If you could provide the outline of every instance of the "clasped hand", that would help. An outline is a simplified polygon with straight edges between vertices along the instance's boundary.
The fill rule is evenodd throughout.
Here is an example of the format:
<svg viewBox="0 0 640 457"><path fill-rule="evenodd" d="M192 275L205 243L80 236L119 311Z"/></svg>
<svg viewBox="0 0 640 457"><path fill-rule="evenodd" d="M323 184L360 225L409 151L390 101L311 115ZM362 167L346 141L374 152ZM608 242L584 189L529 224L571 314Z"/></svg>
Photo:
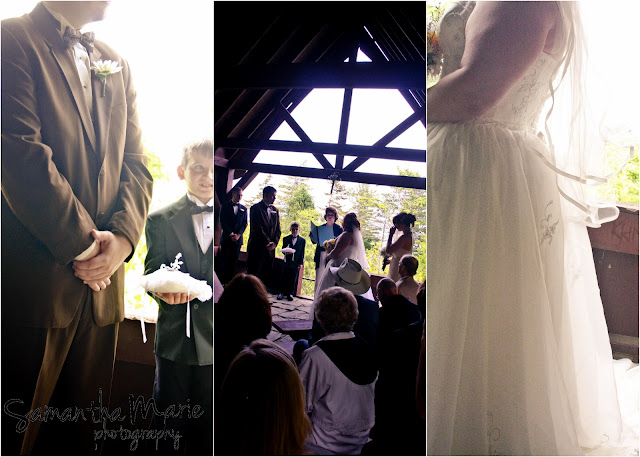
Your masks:
<svg viewBox="0 0 640 457"><path fill-rule="evenodd" d="M93 290L97 292L107 288L111 283L110 278L120 266L131 252L131 246L128 240L124 236L107 231L99 231L95 229L91 231L92 236L98 241L97 248L88 259L81 261L73 261L73 268L75 272L75 276L79 278Z"/></svg>
<svg viewBox="0 0 640 457"><path fill-rule="evenodd" d="M183 304L193 299L189 294L185 293L157 293L155 294L167 303L167 304L172 305Z"/></svg>

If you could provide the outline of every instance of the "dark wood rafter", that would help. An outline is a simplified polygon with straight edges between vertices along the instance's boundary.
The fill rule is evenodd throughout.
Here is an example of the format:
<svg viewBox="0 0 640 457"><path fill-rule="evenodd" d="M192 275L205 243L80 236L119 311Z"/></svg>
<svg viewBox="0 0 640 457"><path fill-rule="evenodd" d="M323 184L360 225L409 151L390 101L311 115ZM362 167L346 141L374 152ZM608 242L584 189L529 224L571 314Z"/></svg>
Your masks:
<svg viewBox="0 0 640 457"><path fill-rule="evenodd" d="M280 104L277 104L278 108L282 113L284 119L287 123L303 142L307 142L311 143L312 141L308 135L304 131L287 110ZM333 168L330 162L321 154L317 153L312 154L323 168L328 169Z"/></svg>
<svg viewBox="0 0 640 457"><path fill-rule="evenodd" d="M344 92L339 131L338 142L339 145L344 145L346 144L351 107L353 91L351 88L345 88ZM359 47L359 41L357 44L352 50L349 56L349 63L355 63L357 60L357 55ZM337 155L335 168L338 170L342 169L344 164L344 157L341 155Z"/></svg>
<svg viewBox="0 0 640 457"><path fill-rule="evenodd" d="M257 171L248 171L248 172L244 174L236 184L236 186L240 187L240 188L244 189L257 177L258 173Z"/></svg>
<svg viewBox="0 0 640 457"><path fill-rule="evenodd" d="M426 113L420 112L415 112L408 117L374 144L371 148L377 148L384 147L395 139L417 122L425 118ZM369 159L366 157L358 157L346 166L345 170L353 171L365 163ZM426 151L421 151L422 157L420 161L426 162ZM384 148L388 150L391 148Z"/></svg>
<svg viewBox="0 0 640 457"><path fill-rule="evenodd" d="M426 150L388 147L384 145L375 145L371 146L329 143L287 141L281 140L227 139L218 141L218 146L227 149L235 149L251 151L260 150L321 154L326 154L340 156L350 156L367 159L371 158L401 160L415 162L425 162ZM229 163L230 168L245 168L251 161L241 155L236 155ZM334 166L326 168L333 170Z"/></svg>
<svg viewBox="0 0 640 457"><path fill-rule="evenodd" d="M341 170L338 172L340 181L378 185L419 189L426 189L426 178L395 175L387 175L372 173L365 173ZM292 176L331 180L330 176L333 174L333 170L318 169L292 166L288 166L256 163L249 164L249 172L254 172Z"/></svg>
<svg viewBox="0 0 640 457"><path fill-rule="evenodd" d="M292 2L253 2L249 8L232 2L216 2L216 35L225 37L216 46L215 102L215 128L214 145L222 151L215 156L216 193L222 197L235 178L240 180L235 184L244 188L254 180L259 172L323 179L334 176L343 181L425 189L425 178L359 172L357 168L371 158L410 161L416 163L426 163L426 151L386 147L389 143L418 121L425 124L426 72L424 49L426 38L426 9L420 2L377 2L368 8L346 2L317 5L310 9ZM398 125L372 146L350 145L347 140L354 88L397 89L416 113ZM342 109L337 143L315 143L290 114L314 88L344 88ZM261 150L311 153L320 165L315 168L253 163ZM287 123L301 140L297 141L268 140L283 122ZM359 47L371 58L372 62L356 62ZM345 156L356 158L345 167ZM330 156L335 156L335 166L331 165Z"/></svg>
<svg viewBox="0 0 640 457"><path fill-rule="evenodd" d="M216 89L271 89L294 88L298 89L331 88L419 89L425 87L426 75L426 65L422 62L367 62L347 63L304 63L253 65L246 64L231 68L216 80Z"/></svg>

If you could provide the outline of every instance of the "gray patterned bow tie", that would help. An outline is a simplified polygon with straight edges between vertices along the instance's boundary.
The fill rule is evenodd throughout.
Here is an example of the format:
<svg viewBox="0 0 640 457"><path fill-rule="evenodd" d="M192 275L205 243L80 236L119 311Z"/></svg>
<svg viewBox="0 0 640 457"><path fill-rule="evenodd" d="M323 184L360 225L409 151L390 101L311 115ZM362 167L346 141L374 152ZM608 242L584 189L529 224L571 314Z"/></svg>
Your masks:
<svg viewBox="0 0 640 457"><path fill-rule="evenodd" d="M83 46L84 46L88 53L92 52L94 48L94 44L95 36L94 32L88 32L82 33L77 31L71 27L66 27L63 38L64 43L67 48L70 48L74 46L79 42Z"/></svg>

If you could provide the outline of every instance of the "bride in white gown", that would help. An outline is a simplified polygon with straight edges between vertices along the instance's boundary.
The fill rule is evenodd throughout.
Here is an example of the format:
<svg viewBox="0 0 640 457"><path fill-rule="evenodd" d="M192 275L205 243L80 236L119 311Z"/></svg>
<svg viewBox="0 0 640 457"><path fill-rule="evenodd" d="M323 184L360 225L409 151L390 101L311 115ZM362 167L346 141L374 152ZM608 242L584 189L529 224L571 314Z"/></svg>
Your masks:
<svg viewBox="0 0 640 457"><path fill-rule="evenodd" d="M580 164L574 168L564 151L554 154L544 122L552 82L576 61L582 38L575 2L460 2L450 7L441 20L438 39L444 57L441 81L428 90L428 191L427 407L428 455L578 455L591 448L616 441L622 430L609 342L585 224L595 225L617 217L617 209L588 204L579 182L587 180ZM562 84L579 81L575 74Z"/></svg>
<svg viewBox="0 0 640 457"><path fill-rule="evenodd" d="M319 297L320 293L327 288L335 286L335 281L332 275L327 273L330 267L336 266L340 266L344 259L352 259L359 263L363 270L369 270L369 265L366 256L366 252L360 229L360 223L355 213L349 213L344 217L343 224L344 232L339 235L336 239L335 247L326 257L327 262L318 280L319 282L315 293L315 297ZM373 300L373 295L370 288L367 292L361 295L366 298ZM310 312L311 319L314 311L313 305Z"/></svg>

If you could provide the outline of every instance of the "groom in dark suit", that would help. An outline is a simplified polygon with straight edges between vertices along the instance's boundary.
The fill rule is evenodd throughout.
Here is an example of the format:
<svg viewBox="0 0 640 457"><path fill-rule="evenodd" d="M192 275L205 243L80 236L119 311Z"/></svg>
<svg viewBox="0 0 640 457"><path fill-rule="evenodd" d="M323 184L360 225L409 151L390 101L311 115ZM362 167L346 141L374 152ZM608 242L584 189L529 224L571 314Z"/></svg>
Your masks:
<svg viewBox="0 0 640 457"><path fill-rule="evenodd" d="M2 369L2 403L12 400L10 411L23 414L32 409L50 407L88 410L92 403L108 407L119 321L124 319L124 262L130 259L142 232L151 198L152 178L146 166L136 108L136 96L127 62L112 48L76 31L89 22L103 19L108 2L40 2L30 14L2 21L1 51L2 149ZM23 439L14 419L5 415L3 419L2 454L33 453L90 454L100 450L100 442L94 440L93 430L102 428L102 422L75 420L30 421ZM101 60L115 62L102 81L90 68Z"/></svg>
<svg viewBox="0 0 640 457"><path fill-rule="evenodd" d="M223 204L220 212L220 224L222 228L222 234L220 238L220 251L216 257L216 272L220 281L223 285L229 282L233 278L235 271L240 249L243 243L243 234L247 225L247 211L245 206L239 203L242 198L243 192L242 188L238 187L234 187L231 191L231 201L227 202Z"/></svg>
<svg viewBox="0 0 640 457"><path fill-rule="evenodd" d="M291 234L284 237L282 246L285 248L289 247L295 249L294 254L285 254L284 259L284 264L281 288L281 292L276 299L281 300L286 296L288 301L293 301L292 296L295 292L294 288L297 283L299 268L304 262L306 240L299 236L300 226L298 222L292 222L290 225Z"/></svg>
<svg viewBox="0 0 640 457"><path fill-rule="evenodd" d="M260 278L266 286L270 282L275 254L275 250L281 237L280 221L278 209L273 206L276 198L276 189L271 186L268 186L263 189L263 199L250 207L250 233L247 248L247 272Z"/></svg>
<svg viewBox="0 0 640 457"><path fill-rule="evenodd" d="M180 453L188 452L193 455L212 455L213 341L213 298L204 302L188 297L186 293L158 293L154 296L159 305L154 345L156 368L153 397L160 411L165 411L172 406L190 404L192 408L198 404L204 414L190 419L183 413L178 418L153 416L152 430L179 430L186 439L178 443ZM187 183L187 195L170 205L150 215L145 229L148 251L145 261L145 275L158 270L162 264L169 266L178 253L182 254L180 270L199 280L205 280L213 288L213 144L211 140L192 143L185 147L181 164L178 168L178 176ZM171 439L160 442L161 453L179 451L171 448L175 444ZM186 335L187 315L187 305L190 313L190 336Z"/></svg>

